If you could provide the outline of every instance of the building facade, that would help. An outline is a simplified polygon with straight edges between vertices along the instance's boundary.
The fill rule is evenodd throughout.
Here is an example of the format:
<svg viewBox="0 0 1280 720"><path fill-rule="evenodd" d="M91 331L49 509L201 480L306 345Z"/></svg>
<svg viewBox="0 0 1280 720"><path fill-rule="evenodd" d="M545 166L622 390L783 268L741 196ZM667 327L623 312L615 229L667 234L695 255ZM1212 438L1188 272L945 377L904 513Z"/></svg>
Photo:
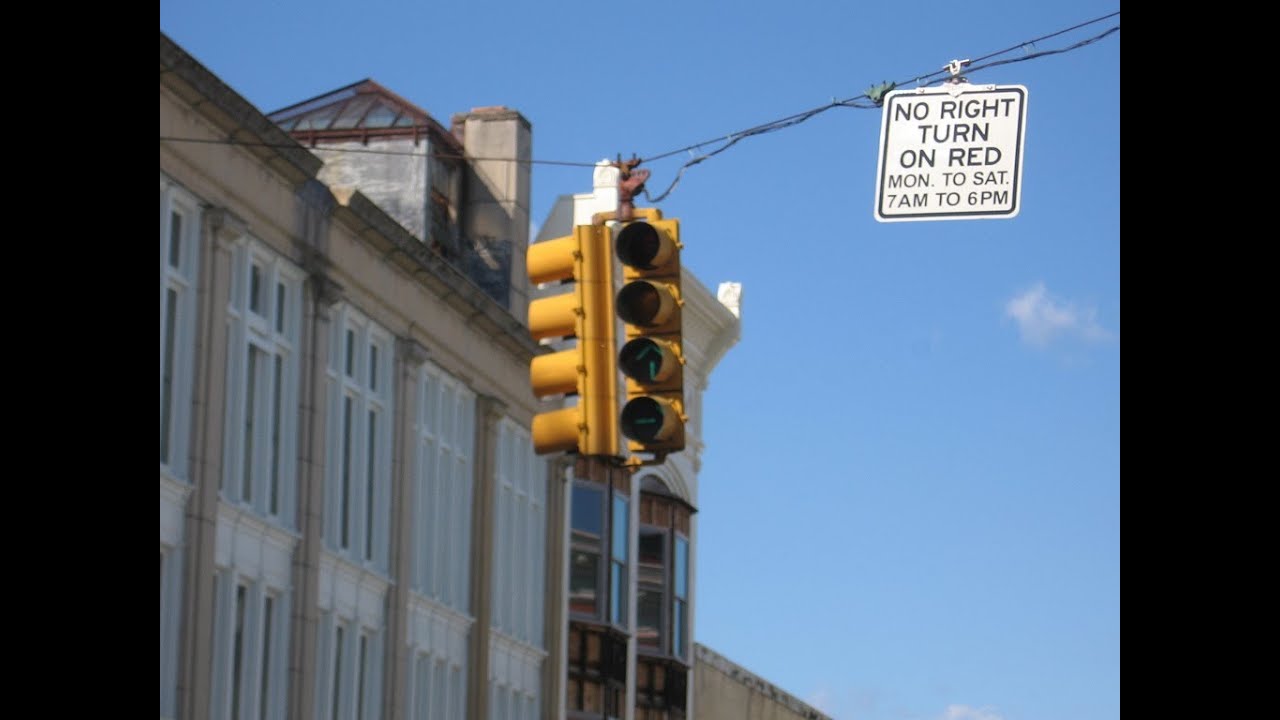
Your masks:
<svg viewBox="0 0 1280 720"><path fill-rule="evenodd" d="M694 689L699 701L698 720L831 720L827 715L705 646L694 644Z"/></svg>
<svg viewBox="0 0 1280 720"><path fill-rule="evenodd" d="M482 108L454 116L447 130L418 107L368 80L265 115L161 33L160 50L160 712L162 718L476 719L525 720L585 714L591 685L616 699L593 717L683 717L693 706L691 681L700 401L710 369L738 338L739 318L685 271L689 447L661 467L599 484L574 456L534 456L528 430L532 416L557 406L531 396L528 362L549 349L531 341L526 325L530 172L531 124L512 109ZM603 626L613 632L606 674L589 634ZM577 562L595 563L598 579L592 582Z"/></svg>

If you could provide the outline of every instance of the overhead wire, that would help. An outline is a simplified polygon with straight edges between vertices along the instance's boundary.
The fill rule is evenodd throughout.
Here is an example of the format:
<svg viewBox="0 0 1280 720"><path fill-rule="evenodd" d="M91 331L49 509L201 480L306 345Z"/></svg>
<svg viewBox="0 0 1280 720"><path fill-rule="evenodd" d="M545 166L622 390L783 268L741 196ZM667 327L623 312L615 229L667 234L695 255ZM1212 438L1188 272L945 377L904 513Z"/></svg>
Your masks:
<svg viewBox="0 0 1280 720"><path fill-rule="evenodd" d="M698 150L717 143L724 143L718 147L688 160L678 170L670 185L656 197L651 196L646 188L643 192L650 203L658 203L667 197L678 184L686 170L727 150L746 138L774 132L797 125L833 108L877 109L882 106L865 93L829 103L732 133L652 155L635 158L635 166ZM1121 11L1111 13L964 62L967 66L959 73L963 75L998 66L1069 52L1091 44L1119 31L1119 25L1066 47L1028 52L1025 56L981 64L987 60L1021 49L1025 50L1041 42L1106 20L1119 15ZM446 159L508 162L579 167L596 167L600 162L585 162L512 158L478 157L438 152L422 153L364 148L347 148L325 147L324 151ZM190 138L161 136L160 141L222 144L292 149L299 147L297 143L278 143L225 139ZM891 89L913 83L918 87L925 87L952 74L948 66L938 70L886 85Z"/></svg>
<svg viewBox="0 0 1280 720"><path fill-rule="evenodd" d="M480 161L514 162L518 163L589 167L595 167L597 162L585 162L472 156L438 152L424 153L408 151L384 150L364 148L342 148L328 146L318 149L329 152L367 154L412 157ZM276 143L240 140L225 138L220 139L161 136L159 141L234 145L283 149L295 149L307 146L297 143Z"/></svg>
<svg viewBox="0 0 1280 720"><path fill-rule="evenodd" d="M804 122L814 116L836 107L851 107L861 109L878 109L880 105L874 102L859 102L871 99L867 92L844 100L833 100L827 104L738 132L686 146L670 151L638 159L637 166L679 154L699 149L717 142L726 143L711 151L693 158L680 167L670 185L659 196L651 196L646 188L643 193L649 202L658 203L667 197L680 181L686 170L726 150L747 137L772 132ZM1119 24L1100 34L1064 48L1034 52L1022 57L979 65L972 64L1035 45L1039 42L1118 16L1120 11L1112 13L985 55L975 60L968 61L969 65L962 74L975 72L993 67L1071 51L1095 42L1119 30ZM893 87L914 83L921 87L926 87L937 79L951 75L949 68L942 69L889 85Z"/></svg>

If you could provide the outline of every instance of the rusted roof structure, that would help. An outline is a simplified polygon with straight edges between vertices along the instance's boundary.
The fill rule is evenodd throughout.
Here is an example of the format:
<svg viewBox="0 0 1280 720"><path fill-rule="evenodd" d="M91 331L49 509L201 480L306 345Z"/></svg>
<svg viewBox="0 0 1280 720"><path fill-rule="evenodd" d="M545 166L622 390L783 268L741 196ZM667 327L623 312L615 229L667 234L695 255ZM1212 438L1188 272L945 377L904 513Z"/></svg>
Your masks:
<svg viewBox="0 0 1280 720"><path fill-rule="evenodd" d="M329 141L369 140L375 138L412 138L415 143L425 137L442 147L462 154L462 145L451 133L424 110L370 79L366 79L356 83L270 113L268 117L281 128L302 142L312 145Z"/></svg>

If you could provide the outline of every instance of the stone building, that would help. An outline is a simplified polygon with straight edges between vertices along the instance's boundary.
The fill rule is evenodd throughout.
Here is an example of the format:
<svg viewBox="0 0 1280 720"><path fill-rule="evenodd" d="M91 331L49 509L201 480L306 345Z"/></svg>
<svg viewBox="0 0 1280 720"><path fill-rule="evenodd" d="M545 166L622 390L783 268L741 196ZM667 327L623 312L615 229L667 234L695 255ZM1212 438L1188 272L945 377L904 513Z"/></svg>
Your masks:
<svg viewBox="0 0 1280 720"><path fill-rule="evenodd" d="M726 286L722 303L685 268L688 448L663 464L603 489L575 471L574 456L534 456L528 430L532 416L557 405L531 396L528 362L549 349L532 341L524 322L530 290L524 268L530 215L532 124L512 108L480 108L453 116L447 130L413 103L368 79L269 114L262 113L162 33L160 45L160 708L161 718L520 719L586 716L588 686L615 694L608 717L686 718L698 704L691 676L696 595L696 493L701 443L701 397L711 370L740 336L736 286ZM607 522L632 564L620 594L574 577L575 561L603 551L574 519L597 499L598 534ZM595 604L618 598L629 609L614 626L607 679L583 624L588 589ZM601 168L590 201L557 206L542 232L568 234L580 206L609 204L608 170Z"/></svg>

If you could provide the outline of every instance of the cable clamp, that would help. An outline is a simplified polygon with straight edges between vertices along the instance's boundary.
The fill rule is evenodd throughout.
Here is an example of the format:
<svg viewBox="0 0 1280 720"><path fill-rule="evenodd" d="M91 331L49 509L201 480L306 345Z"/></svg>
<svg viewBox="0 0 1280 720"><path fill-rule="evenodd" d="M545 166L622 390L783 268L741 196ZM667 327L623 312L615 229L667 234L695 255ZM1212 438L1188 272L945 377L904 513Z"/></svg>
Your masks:
<svg viewBox="0 0 1280 720"><path fill-rule="evenodd" d="M966 83L969 81L961 74L964 66L971 64L971 59L966 59L962 60L954 59L942 68L950 73L951 77L946 82L952 84Z"/></svg>

